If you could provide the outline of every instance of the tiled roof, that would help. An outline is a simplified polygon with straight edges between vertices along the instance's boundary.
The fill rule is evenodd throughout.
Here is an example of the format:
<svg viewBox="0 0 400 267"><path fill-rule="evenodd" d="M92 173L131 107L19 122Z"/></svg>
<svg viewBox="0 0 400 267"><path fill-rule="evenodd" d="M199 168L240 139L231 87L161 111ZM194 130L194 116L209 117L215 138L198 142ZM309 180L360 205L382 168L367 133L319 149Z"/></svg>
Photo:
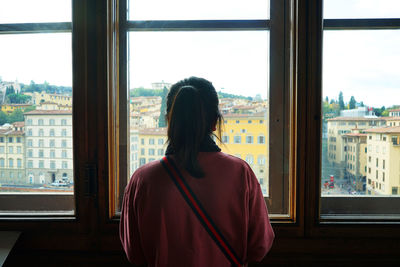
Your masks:
<svg viewBox="0 0 400 267"><path fill-rule="evenodd" d="M15 122L11 124L15 127L24 127L24 121L18 121L20 122Z"/></svg>
<svg viewBox="0 0 400 267"><path fill-rule="evenodd" d="M400 133L400 126L397 126L393 127L384 127L376 128L366 129L365 132L370 133Z"/></svg>
<svg viewBox="0 0 400 267"><path fill-rule="evenodd" d="M167 134L167 128L165 127L161 128L149 128L139 129L139 134L144 135L159 135L166 136Z"/></svg>
<svg viewBox="0 0 400 267"><path fill-rule="evenodd" d="M385 117L383 118L387 121L400 121L400 117Z"/></svg>
<svg viewBox="0 0 400 267"><path fill-rule="evenodd" d="M35 110L31 111L24 113L24 115L71 115L72 113L72 111L70 110Z"/></svg>
<svg viewBox="0 0 400 267"><path fill-rule="evenodd" d="M257 112L259 113L247 114L238 114L232 113L224 114L223 117L226 118L265 118L266 112Z"/></svg>
<svg viewBox="0 0 400 267"><path fill-rule="evenodd" d="M373 118L363 117L336 117L334 118L328 119L328 121L375 121L384 120L384 118L382 117Z"/></svg>

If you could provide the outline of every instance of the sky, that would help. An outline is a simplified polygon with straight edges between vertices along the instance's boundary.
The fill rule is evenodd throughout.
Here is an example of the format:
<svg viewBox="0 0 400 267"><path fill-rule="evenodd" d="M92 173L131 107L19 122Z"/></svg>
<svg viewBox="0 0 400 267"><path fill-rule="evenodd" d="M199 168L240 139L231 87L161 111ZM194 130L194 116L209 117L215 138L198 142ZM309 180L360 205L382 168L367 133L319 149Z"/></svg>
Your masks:
<svg viewBox="0 0 400 267"><path fill-rule="evenodd" d="M252 96L259 94L264 98L268 98L269 82L268 76L269 70L269 36L267 31L235 32L158 32L152 33L136 32L130 34L129 62L131 87L151 87L151 83L163 81L173 83L183 78L193 75L209 79L217 89L224 92ZM400 103L400 68L396 66L400 60L400 30L383 31L325 31L323 43L323 95L336 99L342 90L346 102L352 96L370 106L388 106ZM51 84L68 86L72 85L71 33L57 33L55 34L0 35L0 76L7 81L18 79L19 82L28 83L33 80L37 83L49 82ZM268 19L269 5L267 0L130 0L129 18L133 20L200 19ZM71 21L71 0L0 0L0 23L37 22L54 22ZM358 18L391 17L400 18L400 0L324 0L324 18Z"/></svg>

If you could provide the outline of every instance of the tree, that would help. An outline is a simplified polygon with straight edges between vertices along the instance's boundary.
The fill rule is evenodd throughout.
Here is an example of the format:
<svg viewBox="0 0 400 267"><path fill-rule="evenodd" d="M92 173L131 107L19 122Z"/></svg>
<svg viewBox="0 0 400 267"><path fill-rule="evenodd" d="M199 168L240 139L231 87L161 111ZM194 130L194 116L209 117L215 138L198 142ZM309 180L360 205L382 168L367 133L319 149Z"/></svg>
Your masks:
<svg viewBox="0 0 400 267"><path fill-rule="evenodd" d="M361 108L362 107L364 107L365 106L362 100L360 103Z"/></svg>
<svg viewBox="0 0 400 267"><path fill-rule="evenodd" d="M11 94L7 95L8 102L14 104L23 104L28 102L31 98L32 97L27 95L21 94Z"/></svg>
<svg viewBox="0 0 400 267"><path fill-rule="evenodd" d="M0 125L2 125L8 122L8 118L7 114L2 111L0 111Z"/></svg>
<svg viewBox="0 0 400 267"><path fill-rule="evenodd" d="M32 105L33 106L29 106L24 109L24 113L31 111L36 110L36 106Z"/></svg>
<svg viewBox="0 0 400 267"><path fill-rule="evenodd" d="M356 101L354 97L355 96L351 96L349 104L349 109L355 109L356 107Z"/></svg>
<svg viewBox="0 0 400 267"><path fill-rule="evenodd" d="M15 109L8 117L8 123L13 123L19 121L24 121L24 117L23 112L21 109Z"/></svg>
<svg viewBox="0 0 400 267"><path fill-rule="evenodd" d="M326 96L325 101L325 102L329 103L329 99L328 96Z"/></svg>
<svg viewBox="0 0 400 267"><path fill-rule="evenodd" d="M6 96L10 94L15 94L15 91L13 86L10 86L6 88Z"/></svg>
<svg viewBox="0 0 400 267"><path fill-rule="evenodd" d="M343 94L340 90L339 97L339 106L340 110L344 110L345 108L343 97Z"/></svg>
<svg viewBox="0 0 400 267"><path fill-rule="evenodd" d="M168 90L165 86L163 89L163 91L161 105L159 120L159 122L158 126L161 127L165 127L167 126L166 119L166 104L168 92Z"/></svg>

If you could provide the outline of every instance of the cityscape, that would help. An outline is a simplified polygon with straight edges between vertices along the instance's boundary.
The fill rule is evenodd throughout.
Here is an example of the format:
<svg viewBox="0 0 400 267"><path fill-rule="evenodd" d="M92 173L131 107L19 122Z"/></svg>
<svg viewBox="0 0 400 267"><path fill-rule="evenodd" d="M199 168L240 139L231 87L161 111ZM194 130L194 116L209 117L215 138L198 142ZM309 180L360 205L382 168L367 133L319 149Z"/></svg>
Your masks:
<svg viewBox="0 0 400 267"><path fill-rule="evenodd" d="M72 110L72 89L67 87L59 87L46 84L21 84L16 81L10 82L0 80L0 192L73 192ZM342 94L337 101L326 98L323 102L321 195L375 195L398 195L400 188L400 106L379 109L365 106L363 102L356 102L353 97L345 106ZM245 160L252 168L261 186L264 197L269 195L269 160L268 101L258 96L248 97L218 92L220 99L220 109L224 119L221 140L215 139L222 151ZM163 81L152 83L152 88L132 88L129 93L129 123L130 127L129 168L130 175L139 167L163 156L166 148L167 135L165 116L160 112L171 84Z"/></svg>

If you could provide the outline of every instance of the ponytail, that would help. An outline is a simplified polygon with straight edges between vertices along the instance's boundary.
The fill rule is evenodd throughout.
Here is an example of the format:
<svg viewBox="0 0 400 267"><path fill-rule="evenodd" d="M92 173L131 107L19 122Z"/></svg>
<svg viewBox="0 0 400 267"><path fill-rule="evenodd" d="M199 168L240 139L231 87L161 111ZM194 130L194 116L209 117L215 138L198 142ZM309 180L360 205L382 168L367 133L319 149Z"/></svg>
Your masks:
<svg viewBox="0 0 400 267"><path fill-rule="evenodd" d="M199 178L204 176L204 173L197 160L197 156L201 142L208 133L210 127L207 123L207 121L204 104L201 96L196 88L190 85L186 85L179 88L173 100L168 113L168 139L171 146L173 147L175 155L187 171L193 176Z"/></svg>

